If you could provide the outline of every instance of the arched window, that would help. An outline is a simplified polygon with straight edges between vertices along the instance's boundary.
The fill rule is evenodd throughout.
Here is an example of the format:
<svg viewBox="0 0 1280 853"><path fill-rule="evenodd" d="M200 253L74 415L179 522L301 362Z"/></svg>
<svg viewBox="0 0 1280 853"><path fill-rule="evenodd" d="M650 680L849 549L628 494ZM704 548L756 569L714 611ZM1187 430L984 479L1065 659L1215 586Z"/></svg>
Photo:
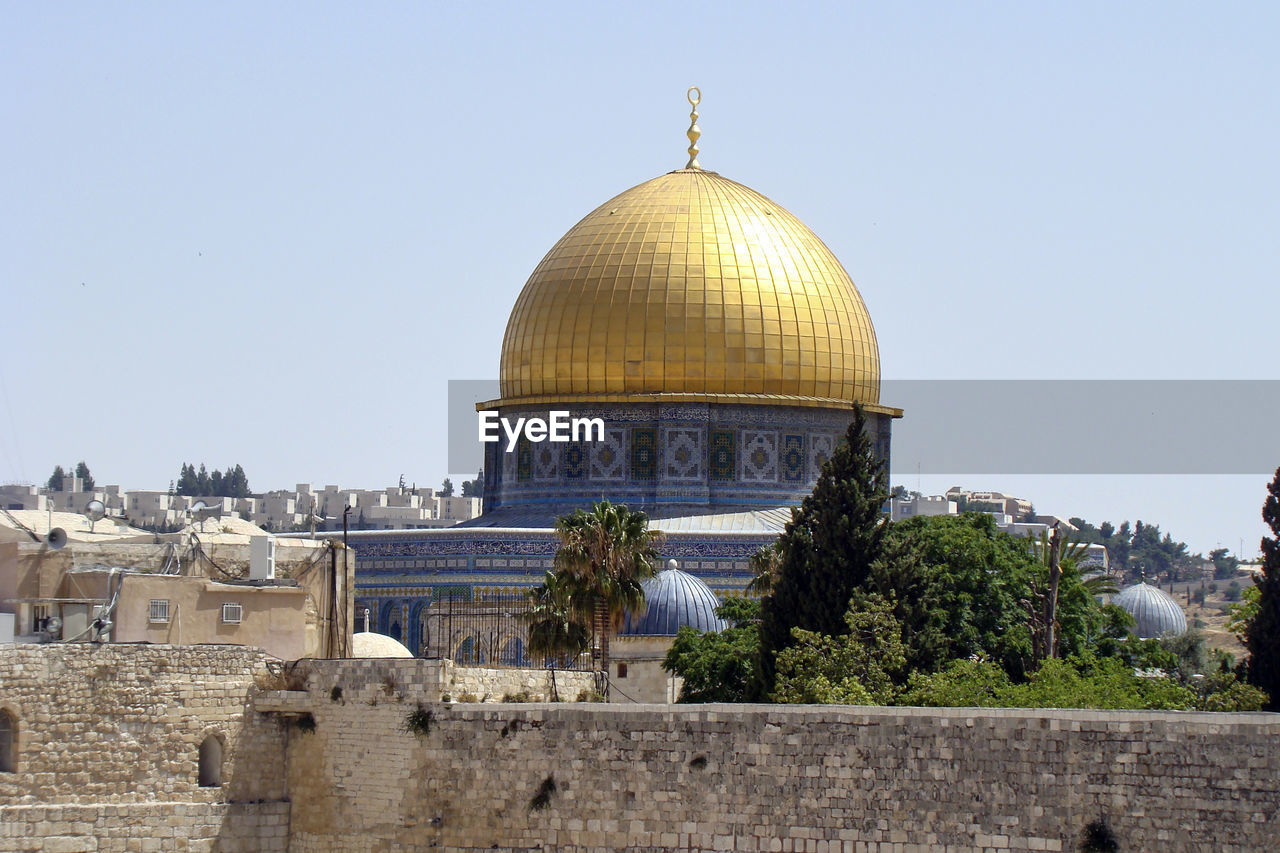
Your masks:
<svg viewBox="0 0 1280 853"><path fill-rule="evenodd" d="M510 666L528 666L528 661L525 651L525 645L521 638L516 637L508 640L502 649L500 663Z"/></svg>
<svg viewBox="0 0 1280 853"><path fill-rule="evenodd" d="M199 774L198 783L200 787L221 787L223 749L221 740L215 735L208 735L200 745L199 754Z"/></svg>
<svg viewBox="0 0 1280 853"><path fill-rule="evenodd" d="M5 710L0 710L0 772L7 772L11 773L17 771L17 748L18 726L16 718Z"/></svg>

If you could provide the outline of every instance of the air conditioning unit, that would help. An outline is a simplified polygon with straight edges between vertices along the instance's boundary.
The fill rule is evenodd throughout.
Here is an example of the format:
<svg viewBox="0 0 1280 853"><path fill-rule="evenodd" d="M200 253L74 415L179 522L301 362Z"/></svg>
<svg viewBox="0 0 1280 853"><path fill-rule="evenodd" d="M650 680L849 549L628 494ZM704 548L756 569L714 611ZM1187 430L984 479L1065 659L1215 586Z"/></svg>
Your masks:
<svg viewBox="0 0 1280 853"><path fill-rule="evenodd" d="M252 536L250 540L250 580L275 580L275 538L271 536Z"/></svg>

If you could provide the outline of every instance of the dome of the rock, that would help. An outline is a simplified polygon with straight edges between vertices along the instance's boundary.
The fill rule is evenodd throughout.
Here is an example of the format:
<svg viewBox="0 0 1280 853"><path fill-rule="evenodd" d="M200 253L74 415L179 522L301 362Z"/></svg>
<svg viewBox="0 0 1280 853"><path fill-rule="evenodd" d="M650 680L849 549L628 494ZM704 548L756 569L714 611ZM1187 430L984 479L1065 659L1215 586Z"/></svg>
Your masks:
<svg viewBox="0 0 1280 853"><path fill-rule="evenodd" d="M687 168L659 176L606 201L570 229L537 265L511 311L502 347L500 372L502 404L596 402L653 399L823 406L879 403L880 367L875 331L861 295L835 256L802 221L760 193L710 171Z"/></svg>

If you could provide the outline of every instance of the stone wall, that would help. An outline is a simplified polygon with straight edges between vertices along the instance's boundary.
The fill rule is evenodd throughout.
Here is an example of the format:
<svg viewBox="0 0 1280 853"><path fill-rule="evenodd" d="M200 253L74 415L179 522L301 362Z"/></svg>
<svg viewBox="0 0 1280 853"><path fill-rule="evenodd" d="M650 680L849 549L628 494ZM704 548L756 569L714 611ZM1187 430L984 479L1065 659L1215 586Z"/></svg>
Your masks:
<svg viewBox="0 0 1280 853"><path fill-rule="evenodd" d="M28 806L0 806L0 850L10 853L131 853L138 851L205 853L286 853L289 841L289 802L265 803L184 803L180 802Z"/></svg>
<svg viewBox="0 0 1280 853"><path fill-rule="evenodd" d="M407 733L402 703L340 704L314 698L316 732L290 741L289 785L294 794L290 853L513 849L600 850L893 851L1075 850L1086 824L1103 820L1124 851L1254 851L1272 848L1280 832L1280 716L1259 714L1221 715L1163 713L752 706L622 707L616 705L432 706L428 732Z"/></svg>
<svg viewBox="0 0 1280 853"><path fill-rule="evenodd" d="M536 702L574 701L582 691L595 689L593 673L557 670L554 674L544 670L502 669L458 666L451 660L406 659L364 659L303 661L297 665L308 674L306 686L321 697L328 698L338 686L344 699L371 704L381 701L438 703L443 700L498 703L523 694L523 701Z"/></svg>
<svg viewBox="0 0 1280 853"><path fill-rule="evenodd" d="M1075 850L1086 824L1103 821L1125 851L1252 851L1273 849L1280 834L1280 715L768 706L628 706L597 704L439 703L444 690L470 686L496 697L540 686L547 673L461 669L441 660L307 660L269 679L265 654L241 647L75 646L0 647L0 707L18 721L17 772L0 773L0 853L110 853L196 850L205 853L381 853L447 850L712 850L907 853L911 851ZM223 785L198 786L198 745L212 734L225 744Z"/></svg>
<svg viewBox="0 0 1280 853"><path fill-rule="evenodd" d="M287 844L288 810L282 770L287 734L279 719L247 713L256 677L263 676L268 659L261 650L233 646L63 645L0 646L0 706L16 723L15 772L0 773L0 851L246 850L285 851ZM222 744L222 785L199 787L199 745L210 736Z"/></svg>

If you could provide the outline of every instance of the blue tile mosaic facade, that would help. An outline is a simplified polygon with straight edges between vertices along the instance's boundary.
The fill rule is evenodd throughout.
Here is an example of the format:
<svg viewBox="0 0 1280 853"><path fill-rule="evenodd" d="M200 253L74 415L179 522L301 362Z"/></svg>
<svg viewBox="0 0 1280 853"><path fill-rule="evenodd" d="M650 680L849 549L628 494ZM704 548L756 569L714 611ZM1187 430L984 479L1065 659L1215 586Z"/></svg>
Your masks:
<svg viewBox="0 0 1280 853"><path fill-rule="evenodd" d="M657 430L650 428L632 428L631 433L632 446L631 451L631 479L638 481L651 481L657 478Z"/></svg>

